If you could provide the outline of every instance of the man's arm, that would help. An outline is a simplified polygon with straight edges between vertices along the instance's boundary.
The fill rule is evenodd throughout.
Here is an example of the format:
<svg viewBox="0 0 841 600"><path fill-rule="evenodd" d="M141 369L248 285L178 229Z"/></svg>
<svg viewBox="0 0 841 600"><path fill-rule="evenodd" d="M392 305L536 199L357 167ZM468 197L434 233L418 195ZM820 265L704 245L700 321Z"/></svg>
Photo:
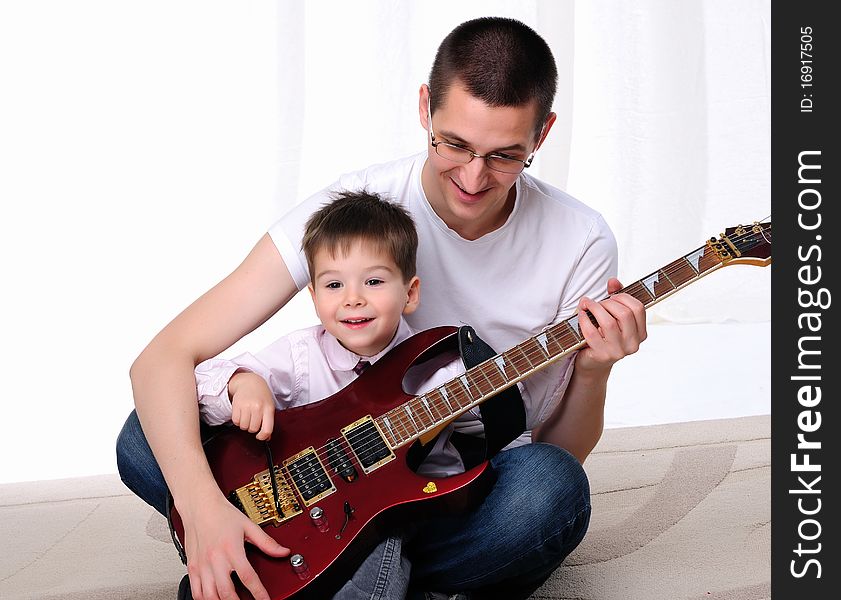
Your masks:
<svg viewBox="0 0 841 600"><path fill-rule="evenodd" d="M136 408L145 434L163 473L185 527L185 546L193 595L196 600L213 600L234 593L230 574L233 570L257 599L269 597L245 557L243 541L247 540L273 555L285 555L287 551L229 504L215 483L201 445L194 369L199 362L216 355L262 324L294 296L297 287L270 237L265 234L237 269L193 303L157 334L132 365L130 372Z"/></svg>
<svg viewBox="0 0 841 600"><path fill-rule="evenodd" d="M551 443L567 450L583 463L600 438L603 430L605 402L607 383L613 365L624 357L637 351L647 336L644 305L628 294L616 294L598 303L585 297L579 304L579 326L588 344L577 353L571 379L561 402L547 420L533 431L533 440ZM613 294L623 287L616 278L611 278L608 283L608 293ZM588 310L600 324L596 328L583 312Z"/></svg>

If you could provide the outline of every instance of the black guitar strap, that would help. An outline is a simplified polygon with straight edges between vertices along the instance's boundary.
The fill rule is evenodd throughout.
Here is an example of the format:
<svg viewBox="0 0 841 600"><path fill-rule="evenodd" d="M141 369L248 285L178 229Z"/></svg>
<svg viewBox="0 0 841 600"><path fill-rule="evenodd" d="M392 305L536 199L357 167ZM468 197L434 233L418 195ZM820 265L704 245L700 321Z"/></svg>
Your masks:
<svg viewBox="0 0 841 600"><path fill-rule="evenodd" d="M520 435L526 428L526 414L519 388L515 385L492 397L480 405L480 412L484 426L485 438L453 432L451 441L461 455L466 469L472 468L484 460L488 460ZM481 339L472 327L464 325L459 328L458 333L459 351L466 368L471 368L497 354L488 344Z"/></svg>

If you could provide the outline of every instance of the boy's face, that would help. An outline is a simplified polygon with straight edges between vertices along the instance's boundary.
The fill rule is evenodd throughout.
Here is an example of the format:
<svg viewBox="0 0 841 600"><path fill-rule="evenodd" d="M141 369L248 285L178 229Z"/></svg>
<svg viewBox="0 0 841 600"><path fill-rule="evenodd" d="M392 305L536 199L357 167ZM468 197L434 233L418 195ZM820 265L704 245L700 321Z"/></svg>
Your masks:
<svg viewBox="0 0 841 600"><path fill-rule="evenodd" d="M432 207L447 225L467 239L475 239L498 228L504 223L513 207L515 183L519 175L490 170L483 159L475 158L466 164L454 162L437 154L430 142L428 128L428 86L422 85L419 105L421 123L427 131L428 159L424 167L422 178L424 190ZM432 123L436 141L443 141L467 148L478 154L498 153L524 160L542 143L556 117L551 113L539 139L535 138L536 102L514 107L492 107L471 95L456 81L449 87L443 104L433 113Z"/></svg>
<svg viewBox="0 0 841 600"><path fill-rule="evenodd" d="M333 257L327 249L320 249L314 256L314 278L309 287L318 317L326 329L347 349L362 356L372 356L383 350L391 341L396 332L401 315L413 312L419 303L419 279L415 276L408 282L404 282L403 276L390 254L379 251L373 244L357 240L345 255L339 247Z"/></svg>

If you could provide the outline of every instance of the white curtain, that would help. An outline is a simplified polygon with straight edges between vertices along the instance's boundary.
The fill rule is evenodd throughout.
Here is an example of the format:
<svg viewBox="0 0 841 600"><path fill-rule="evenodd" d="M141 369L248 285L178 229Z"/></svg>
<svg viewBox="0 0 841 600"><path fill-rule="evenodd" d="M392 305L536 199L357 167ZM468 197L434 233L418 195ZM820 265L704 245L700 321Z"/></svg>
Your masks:
<svg viewBox="0 0 841 600"><path fill-rule="evenodd" d="M339 173L421 150L425 138L417 117L417 90L427 77L438 42L458 23L483 14L519 18L542 34L552 47L559 68L558 121L530 171L603 212L620 242L620 279L629 284L695 248L727 227L762 219L770 214L770 0L690 0L481 2L332 2L282 3L279 13L280 101L280 155L278 216L292 204L333 180ZM761 321L770 319L770 271L751 267L733 267L696 284L650 311L652 319L685 322Z"/></svg>
<svg viewBox="0 0 841 600"><path fill-rule="evenodd" d="M602 210L617 235L620 249L620 273L631 281L674 259L729 226L760 220L770 214L770 1L764 0L647 1L631 2L577 2L575 6L575 65L572 143L568 191ZM681 321L770 320L770 270L739 266L726 269L682 292L684 296L654 307L653 317Z"/></svg>
<svg viewBox="0 0 841 600"><path fill-rule="evenodd" d="M427 77L438 42L459 22L485 14L519 18L542 34L553 48L560 75L556 124L530 171L603 212L620 242L620 277L628 284L698 245L725 227L769 214L770 0L505 1L341 1L113 0L0 1L0 196L3 231L0 242L4 310L0 312L0 375L6 385L0 431L0 454L12 456L22 444L31 447L32 432L53 441L0 466L0 482L113 472L115 435L133 405L127 368L153 335L180 310L232 270L278 216L341 173L424 149L426 138L417 118L417 91ZM769 321L770 271L751 267L729 267L654 308L651 319L678 322ZM316 322L309 298L303 293L269 322L228 351L256 350L284 332Z"/></svg>

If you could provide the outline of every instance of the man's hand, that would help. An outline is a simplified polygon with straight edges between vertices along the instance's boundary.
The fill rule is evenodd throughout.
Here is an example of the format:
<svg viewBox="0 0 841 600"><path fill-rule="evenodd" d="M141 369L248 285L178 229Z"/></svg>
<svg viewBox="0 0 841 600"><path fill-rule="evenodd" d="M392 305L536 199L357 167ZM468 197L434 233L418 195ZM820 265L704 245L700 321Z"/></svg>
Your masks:
<svg viewBox="0 0 841 600"><path fill-rule="evenodd" d="M282 546L228 502L221 494L189 518L182 514L185 530L185 549L188 560L187 566L193 600L226 600L238 598L230 574L235 571L243 584L257 600L270 600L267 592L254 569L246 558L244 542L249 542L270 556L281 557L289 555L289 549Z"/></svg>
<svg viewBox="0 0 841 600"><path fill-rule="evenodd" d="M275 411L275 405L273 396L269 387L265 380L257 374L249 372L237 372L231 378L228 385L228 389L232 404L232 422L241 429L256 434L256 438L261 441L269 440L272 434Z"/></svg>
<svg viewBox="0 0 841 600"><path fill-rule="evenodd" d="M586 297L579 302L578 315L579 326L587 343L576 355L573 373L561 403L545 421L533 430L532 436L535 441L549 442L569 451L583 464L602 434L607 383L613 364L624 357L637 351L647 336L646 329L645 312L643 304L628 294L615 293L623 287L617 279L611 278L608 282L608 292L613 295L599 303ZM584 311L589 311L600 324L597 328L591 321Z"/></svg>
<svg viewBox="0 0 841 600"><path fill-rule="evenodd" d="M645 310L642 303L628 294L615 293L623 287L617 278L611 278L608 282L608 292L610 297L600 302L584 297L579 303L578 312L580 328L588 346L580 350L576 358L575 369L588 371L609 370L614 363L628 355L635 353L647 336ZM589 311L598 321L598 329L587 316L585 310Z"/></svg>

